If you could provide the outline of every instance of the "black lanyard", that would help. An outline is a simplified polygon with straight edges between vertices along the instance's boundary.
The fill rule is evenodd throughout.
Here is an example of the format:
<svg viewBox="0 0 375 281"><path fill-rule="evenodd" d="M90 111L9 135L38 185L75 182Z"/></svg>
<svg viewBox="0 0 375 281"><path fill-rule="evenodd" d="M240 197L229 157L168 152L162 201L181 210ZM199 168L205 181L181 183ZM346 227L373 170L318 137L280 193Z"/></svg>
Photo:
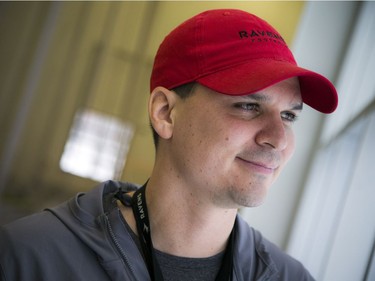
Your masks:
<svg viewBox="0 0 375 281"><path fill-rule="evenodd" d="M164 281L163 276L159 265L155 255L153 246L151 238L150 225L149 221L147 208L145 195L145 191L146 185L144 185L134 193L132 200L132 205L133 211L137 226L138 233L140 240L140 242L147 266L152 281ZM232 281L233 259L234 235L234 230L237 228L234 226L227 245L223 259L223 261L215 281Z"/></svg>

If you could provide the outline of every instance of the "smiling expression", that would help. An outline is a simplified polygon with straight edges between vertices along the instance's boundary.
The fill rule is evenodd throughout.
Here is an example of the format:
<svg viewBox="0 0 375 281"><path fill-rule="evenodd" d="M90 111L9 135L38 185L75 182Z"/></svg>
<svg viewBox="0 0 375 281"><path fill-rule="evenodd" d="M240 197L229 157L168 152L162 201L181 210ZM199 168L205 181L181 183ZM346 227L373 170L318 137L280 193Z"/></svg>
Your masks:
<svg viewBox="0 0 375 281"><path fill-rule="evenodd" d="M197 86L193 95L185 99L178 99L175 105L173 113L173 134L169 141L171 158L178 177L190 186L193 192L199 193L203 200L207 199L215 205L227 208L236 208L244 206L258 206L263 202L269 186L274 182L293 153L295 146L293 124L302 109L302 101L297 77L283 81L253 94L244 96L231 96L218 93L200 85Z"/></svg>

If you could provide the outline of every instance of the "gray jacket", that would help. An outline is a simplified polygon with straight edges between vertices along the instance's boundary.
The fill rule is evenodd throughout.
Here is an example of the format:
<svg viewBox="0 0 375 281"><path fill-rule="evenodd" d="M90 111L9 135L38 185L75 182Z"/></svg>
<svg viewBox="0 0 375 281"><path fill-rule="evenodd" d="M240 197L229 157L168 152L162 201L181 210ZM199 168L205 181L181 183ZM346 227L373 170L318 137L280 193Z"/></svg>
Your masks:
<svg viewBox="0 0 375 281"><path fill-rule="evenodd" d="M44 280L53 281L82 280L117 280L146 281L150 280L147 269L141 254L126 228L113 196L120 188L127 192L137 188L134 184L109 181L86 193L80 193L74 198L56 207L21 219L0 228L0 279L9 281ZM284 280L293 281L314 280L299 262L282 252L273 244L261 236L259 232L250 227L241 217L237 216L237 228L235 240L233 281L247 281Z"/></svg>

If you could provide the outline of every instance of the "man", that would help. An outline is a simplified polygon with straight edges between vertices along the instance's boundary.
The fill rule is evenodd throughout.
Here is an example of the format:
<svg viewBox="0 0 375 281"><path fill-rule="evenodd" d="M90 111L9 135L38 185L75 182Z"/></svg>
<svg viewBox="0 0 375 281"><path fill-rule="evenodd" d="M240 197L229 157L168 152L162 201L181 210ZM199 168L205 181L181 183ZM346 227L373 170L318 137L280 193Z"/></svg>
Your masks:
<svg viewBox="0 0 375 281"><path fill-rule="evenodd" d="M262 203L270 186L275 180L293 153L294 147L293 123L301 112L303 102L324 113L333 112L337 105L337 96L334 86L325 78L318 74L298 67L292 55L280 34L268 24L255 16L239 10L212 10L200 14L184 22L170 33L159 47L151 77L151 93L149 101L149 114L154 136L156 151L155 165L147 183L139 189L131 183L108 182L85 194L79 194L74 198L56 207L20 220L3 227L0 236L0 259L2 280L224 280L314 280L298 261L285 254L243 221L237 213L238 208L258 206Z"/></svg>

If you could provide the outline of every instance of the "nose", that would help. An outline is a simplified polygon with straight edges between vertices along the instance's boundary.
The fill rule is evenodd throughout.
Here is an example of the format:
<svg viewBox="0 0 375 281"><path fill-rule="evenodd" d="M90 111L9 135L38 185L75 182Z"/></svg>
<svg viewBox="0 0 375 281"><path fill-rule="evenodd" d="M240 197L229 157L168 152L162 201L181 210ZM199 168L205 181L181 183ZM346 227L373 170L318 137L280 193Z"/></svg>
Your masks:
<svg viewBox="0 0 375 281"><path fill-rule="evenodd" d="M256 135L256 141L258 145L271 148L275 150L282 151L287 147L288 143L288 139L285 125L283 121L280 116L271 117L269 116L261 121L260 128Z"/></svg>

